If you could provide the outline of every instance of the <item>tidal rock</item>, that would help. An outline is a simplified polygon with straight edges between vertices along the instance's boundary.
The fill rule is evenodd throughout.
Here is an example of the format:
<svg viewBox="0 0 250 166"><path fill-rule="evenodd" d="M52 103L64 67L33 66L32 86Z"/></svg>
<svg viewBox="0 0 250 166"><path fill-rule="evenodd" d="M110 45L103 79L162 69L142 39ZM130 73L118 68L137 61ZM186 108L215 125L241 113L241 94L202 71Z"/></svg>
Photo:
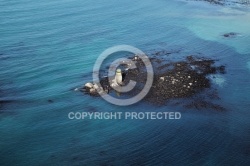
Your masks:
<svg viewBox="0 0 250 166"><path fill-rule="evenodd" d="M229 32L231 33L226 33L222 35L226 38L232 37L236 37L238 34L234 32Z"/></svg>

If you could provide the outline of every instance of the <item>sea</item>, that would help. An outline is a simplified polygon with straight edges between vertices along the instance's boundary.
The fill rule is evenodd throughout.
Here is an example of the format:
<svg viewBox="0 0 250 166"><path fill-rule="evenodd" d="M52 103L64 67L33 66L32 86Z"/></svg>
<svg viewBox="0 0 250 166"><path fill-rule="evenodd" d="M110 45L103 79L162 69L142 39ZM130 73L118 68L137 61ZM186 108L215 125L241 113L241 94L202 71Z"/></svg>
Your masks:
<svg viewBox="0 0 250 166"><path fill-rule="evenodd" d="M123 1L109 0L105 1L99 0L45 0L41 1L27 0L0 0L0 165L87 165L114 166L125 165L133 166L146 165L213 165L250 165L250 4L231 3L224 5L215 4L203 1L169 0L144 0L139 1L129 0ZM111 104L99 97L93 97L73 90L92 80L93 67L97 58L105 49L122 44L131 45L147 53L152 51L163 50L177 51L179 56L198 55L216 60L221 64L226 66L226 74L211 78L220 98L217 102L227 110L219 111L208 109L200 110L171 105L158 106L145 101L141 101L133 105L124 107ZM148 119L118 119L114 120L96 119L69 119L68 114L72 112L119 112L125 112L181 112L181 119L167 119L162 120ZM231 32L237 33L232 37L226 37L222 35ZM175 59L173 55L168 60Z"/></svg>

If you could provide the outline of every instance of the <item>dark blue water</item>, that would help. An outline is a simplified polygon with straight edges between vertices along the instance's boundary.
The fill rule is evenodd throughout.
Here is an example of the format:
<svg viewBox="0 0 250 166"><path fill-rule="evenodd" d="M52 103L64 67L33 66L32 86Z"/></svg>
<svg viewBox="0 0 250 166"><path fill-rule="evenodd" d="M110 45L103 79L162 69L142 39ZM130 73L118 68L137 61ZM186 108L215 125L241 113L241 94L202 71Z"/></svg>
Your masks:
<svg viewBox="0 0 250 166"><path fill-rule="evenodd" d="M250 21L250 12L248 7L235 7L210 5L209 3L159 0L158 1L148 0L135 2L131 0L120 2L114 0L106 1L92 1L64 0L60 1L0 0L0 100L7 102L1 103L0 112L0 165L250 165ZM177 56L182 56L199 53L203 56L218 59L220 64L226 64L227 73L212 80L222 99L218 102L228 110L220 113L213 110L200 111L170 106L159 107L144 102L128 107L120 107L109 104L100 98L94 98L71 90L92 79L92 68L97 57L107 48L118 44L128 44L137 47L146 52L154 50L181 50ZM112 111L178 111L182 113L182 119L176 120L68 120L68 112L97 111L101 112ZM223 38L222 33L235 32L241 34L235 38Z"/></svg>

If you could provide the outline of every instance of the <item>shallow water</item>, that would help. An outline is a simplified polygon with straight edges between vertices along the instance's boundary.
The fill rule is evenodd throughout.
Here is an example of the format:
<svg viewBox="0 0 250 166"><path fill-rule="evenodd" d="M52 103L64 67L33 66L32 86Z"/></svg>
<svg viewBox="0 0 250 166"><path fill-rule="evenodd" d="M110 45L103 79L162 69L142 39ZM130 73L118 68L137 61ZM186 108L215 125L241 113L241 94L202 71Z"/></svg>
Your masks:
<svg viewBox="0 0 250 166"><path fill-rule="evenodd" d="M250 93L250 24L249 20L250 12L248 7L239 8L233 8L229 6L219 6L201 2L171 1L161 0L157 1L147 0L142 2L128 1L120 2L113 0L103 2L99 0L94 3L89 0L83 2L75 0L51 1L46 0L39 2L29 0L15 1L1 0L0 18L0 100L11 101L0 105L0 165L75 165L164 165L168 164L185 165L189 163L200 165L250 165L250 114L249 109ZM183 56L191 54L200 54L206 57L218 59L220 64L225 64L227 72L223 77L223 86L215 84L221 98L220 103L228 110L224 112L217 112L213 110L200 111L171 106L158 107L144 102L139 103L130 107L120 107L109 104L100 98L93 98L71 90L92 79L92 68L97 57L107 48L119 44L127 44L137 47L146 52L165 49L170 50L181 50L178 55L174 54L168 58L174 59L178 56ZM183 114L181 120L68 120L68 113L72 111L132 111L179 111ZM240 34L234 38L223 38L223 33L236 32Z"/></svg>

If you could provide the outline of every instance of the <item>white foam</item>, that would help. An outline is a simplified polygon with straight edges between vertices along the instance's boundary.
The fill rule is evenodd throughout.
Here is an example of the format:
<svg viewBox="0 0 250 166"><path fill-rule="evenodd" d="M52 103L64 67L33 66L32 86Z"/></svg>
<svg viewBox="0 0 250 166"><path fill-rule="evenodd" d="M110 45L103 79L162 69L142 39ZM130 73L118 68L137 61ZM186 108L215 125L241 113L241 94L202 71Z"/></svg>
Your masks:
<svg viewBox="0 0 250 166"><path fill-rule="evenodd" d="M226 81L224 76L220 75L213 75L209 76L209 77L213 83L221 87L223 87Z"/></svg>

